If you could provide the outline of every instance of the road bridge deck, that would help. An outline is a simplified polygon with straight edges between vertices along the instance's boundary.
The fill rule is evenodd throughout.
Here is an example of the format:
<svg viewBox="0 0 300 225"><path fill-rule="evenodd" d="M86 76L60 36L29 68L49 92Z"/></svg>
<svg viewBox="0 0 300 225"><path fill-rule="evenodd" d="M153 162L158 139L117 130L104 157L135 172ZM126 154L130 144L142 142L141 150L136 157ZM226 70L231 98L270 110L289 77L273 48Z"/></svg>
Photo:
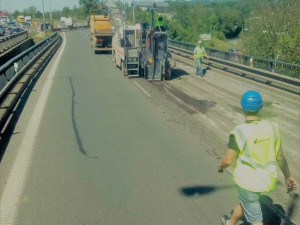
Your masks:
<svg viewBox="0 0 300 225"><path fill-rule="evenodd" d="M6 151L0 165L1 218L18 225L63 224L85 225L104 224L190 224L218 224L221 215L230 213L236 202L236 192L230 173L218 174L216 170L218 161L226 149L227 135L235 125L243 121L243 117L239 104L241 94L247 89L255 89L261 92L265 103L262 113L263 118L275 121L280 125L285 153L290 163L291 170L299 184L300 176L297 164L299 162L300 112L300 97L256 82L234 77L214 69L206 71L206 77L200 78L195 76L193 67L179 63L174 71L175 77L172 81L158 82L148 82L142 79L126 79L114 65L110 55L101 54L95 55L89 45L89 33L85 30L66 33L66 44L61 58L55 57L36 83L32 85L26 104L22 101L15 113L21 116L15 126L9 124L8 128L13 130L5 147ZM282 205L287 212L291 202L290 196L285 194L283 180L281 176L277 191L270 195L274 203ZM25 180L11 191L6 188L15 180ZM293 220L299 219L299 207L291 209ZM16 201L16 205L9 204L9 196ZM24 157L20 154L28 150L29 154ZM45 87L49 92L49 97L44 93ZM14 174L21 167L22 173ZM55 59L59 62L55 71Z"/></svg>

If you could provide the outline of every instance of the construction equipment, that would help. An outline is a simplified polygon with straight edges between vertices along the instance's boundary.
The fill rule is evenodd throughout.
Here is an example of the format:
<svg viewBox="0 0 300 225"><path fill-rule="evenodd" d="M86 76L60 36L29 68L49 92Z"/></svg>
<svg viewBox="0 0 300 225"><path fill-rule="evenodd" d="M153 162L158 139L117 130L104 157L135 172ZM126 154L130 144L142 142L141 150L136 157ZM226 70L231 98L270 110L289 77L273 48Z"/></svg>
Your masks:
<svg viewBox="0 0 300 225"><path fill-rule="evenodd" d="M175 60L172 59L171 55L168 51L168 33L163 29L155 30L154 25L154 11L162 7L168 7L167 3L159 2L161 3L145 2L137 2L133 3L133 6L150 8L152 17L150 28L146 23L141 24L137 24L134 26L130 26L125 23L125 19L116 5L112 2L104 2L102 7L107 13L114 28L113 27L114 32L112 44L112 50L113 60L117 67L121 68L124 75L129 76L139 76L143 77L147 80L158 80L171 79L171 70L176 64Z"/></svg>
<svg viewBox="0 0 300 225"><path fill-rule="evenodd" d="M113 60L117 67L121 68L121 70L125 76L139 76L139 42L138 44L139 36L139 32L140 28L138 25L134 26L130 26L126 24L124 18L119 10L116 5L112 2L105 2L102 7L108 14L111 22L113 25L113 29L114 33L112 43L112 50Z"/></svg>
<svg viewBox="0 0 300 225"><path fill-rule="evenodd" d="M159 8L165 8L170 6L164 2L135 2L133 6L142 7L146 7L150 9L151 13L151 23L149 28L147 23L141 24L140 47L140 53L139 57L140 61L140 76L142 76L147 80L165 80L171 79L171 69L177 64L168 51L168 31L163 31L159 26L159 30L156 30L154 26L155 22L154 21L155 11Z"/></svg>
<svg viewBox="0 0 300 225"><path fill-rule="evenodd" d="M126 28L122 27L118 27L120 28L114 32L113 41L113 49L112 51L113 59L117 67L120 67L124 75L133 76L139 76L139 42L138 44L139 36L139 31L140 29L138 25L136 26L127 26Z"/></svg>
<svg viewBox="0 0 300 225"><path fill-rule="evenodd" d="M112 25L110 21L109 20L108 16L104 15L91 15L90 18L91 40L90 38L92 49L93 47L94 53L107 51L111 51L112 49L112 35L113 37Z"/></svg>

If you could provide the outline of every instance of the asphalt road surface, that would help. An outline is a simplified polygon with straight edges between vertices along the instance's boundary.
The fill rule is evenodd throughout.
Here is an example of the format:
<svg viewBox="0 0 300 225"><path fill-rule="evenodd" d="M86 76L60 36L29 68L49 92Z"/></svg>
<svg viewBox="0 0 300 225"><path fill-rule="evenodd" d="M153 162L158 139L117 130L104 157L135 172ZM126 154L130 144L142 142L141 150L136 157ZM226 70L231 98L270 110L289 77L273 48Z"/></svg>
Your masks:
<svg viewBox="0 0 300 225"><path fill-rule="evenodd" d="M52 60L41 76L34 82L15 113L19 118L16 124L7 126L13 133L6 145L1 144L5 153L0 165L0 188L1 224L28 225L103 225L153 225L173 225L220 224L220 217L225 214L229 215L238 200L230 170L222 174L217 174L217 165L226 148L228 134L235 126L243 121L243 115L239 105L240 97L245 90L254 89L261 91L265 104L261 115L280 124L284 148L293 174L299 183L299 163L300 111L299 97L255 82L239 79L216 70L208 70L204 78L195 77L193 67L179 63L174 71L175 79L164 82L148 82L142 79L127 79L113 63L109 54L101 54L95 55L89 45L89 31L66 32L65 44ZM281 205L288 214L295 220L299 217L299 207L285 191L283 178L280 177L277 190L269 195L275 203Z"/></svg>

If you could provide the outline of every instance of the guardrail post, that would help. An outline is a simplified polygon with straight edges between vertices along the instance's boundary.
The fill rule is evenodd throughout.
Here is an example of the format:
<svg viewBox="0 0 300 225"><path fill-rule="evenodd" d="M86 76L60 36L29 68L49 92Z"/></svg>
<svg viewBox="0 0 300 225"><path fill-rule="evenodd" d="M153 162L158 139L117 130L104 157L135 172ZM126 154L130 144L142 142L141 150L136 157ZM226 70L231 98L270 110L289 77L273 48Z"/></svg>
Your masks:
<svg viewBox="0 0 300 225"><path fill-rule="evenodd" d="M14 63L15 74L16 73L18 72L18 67L19 67L18 63Z"/></svg>
<svg viewBox="0 0 300 225"><path fill-rule="evenodd" d="M242 57L243 59L243 65L248 65L248 57L244 56Z"/></svg>
<svg viewBox="0 0 300 225"><path fill-rule="evenodd" d="M5 43L0 43L0 51L1 53L4 49L5 51Z"/></svg>
<svg viewBox="0 0 300 225"><path fill-rule="evenodd" d="M208 49L206 49L207 54L210 56L211 56L209 47Z"/></svg>
<svg viewBox="0 0 300 225"><path fill-rule="evenodd" d="M267 64L267 70L271 72L273 71L273 67L274 65L272 61L268 61Z"/></svg>

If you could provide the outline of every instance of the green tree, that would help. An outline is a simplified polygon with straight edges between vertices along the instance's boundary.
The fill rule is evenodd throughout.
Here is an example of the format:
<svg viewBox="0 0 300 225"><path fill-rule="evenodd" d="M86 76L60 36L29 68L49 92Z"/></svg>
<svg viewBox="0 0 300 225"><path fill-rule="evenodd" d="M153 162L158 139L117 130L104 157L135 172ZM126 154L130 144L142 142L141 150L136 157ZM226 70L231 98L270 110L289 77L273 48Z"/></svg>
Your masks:
<svg viewBox="0 0 300 225"><path fill-rule="evenodd" d="M64 7L62 11L62 15L65 17L70 17L71 15L71 9L68 7Z"/></svg>
<svg viewBox="0 0 300 225"><path fill-rule="evenodd" d="M253 17L249 21L249 31L243 40L243 51L253 55L282 61L291 62L299 64L300 60L299 52L300 46L300 38L299 34L300 30L300 1L296 0L287 0L283 1L269 2L262 4L261 8L253 13Z"/></svg>
<svg viewBox="0 0 300 225"><path fill-rule="evenodd" d="M43 15L44 14L40 11L37 11L36 14L36 18L41 19L42 19Z"/></svg>
<svg viewBox="0 0 300 225"><path fill-rule="evenodd" d="M32 15L32 18L35 18L35 15L37 11L37 7L33 6L30 6L28 9L28 13L31 17Z"/></svg>
<svg viewBox="0 0 300 225"><path fill-rule="evenodd" d="M99 0L79 0L79 4L83 9L86 16L97 13L101 13L101 9L100 5Z"/></svg>
<svg viewBox="0 0 300 225"><path fill-rule="evenodd" d="M24 9L23 11L23 15L26 16L30 15L28 11L28 9Z"/></svg>
<svg viewBox="0 0 300 225"><path fill-rule="evenodd" d="M17 18L18 15L21 15L21 12L17 10L16 9L12 15L13 15L13 18Z"/></svg>
<svg viewBox="0 0 300 225"><path fill-rule="evenodd" d="M228 38L232 38L237 37L242 29L243 25L243 18L240 11L230 8L227 6L219 9L218 9L217 13L219 16L219 22L221 26L221 28L227 39Z"/></svg>
<svg viewBox="0 0 300 225"><path fill-rule="evenodd" d="M55 20L59 20L61 16L62 16L61 11L55 10L53 11L52 12L52 18Z"/></svg>

